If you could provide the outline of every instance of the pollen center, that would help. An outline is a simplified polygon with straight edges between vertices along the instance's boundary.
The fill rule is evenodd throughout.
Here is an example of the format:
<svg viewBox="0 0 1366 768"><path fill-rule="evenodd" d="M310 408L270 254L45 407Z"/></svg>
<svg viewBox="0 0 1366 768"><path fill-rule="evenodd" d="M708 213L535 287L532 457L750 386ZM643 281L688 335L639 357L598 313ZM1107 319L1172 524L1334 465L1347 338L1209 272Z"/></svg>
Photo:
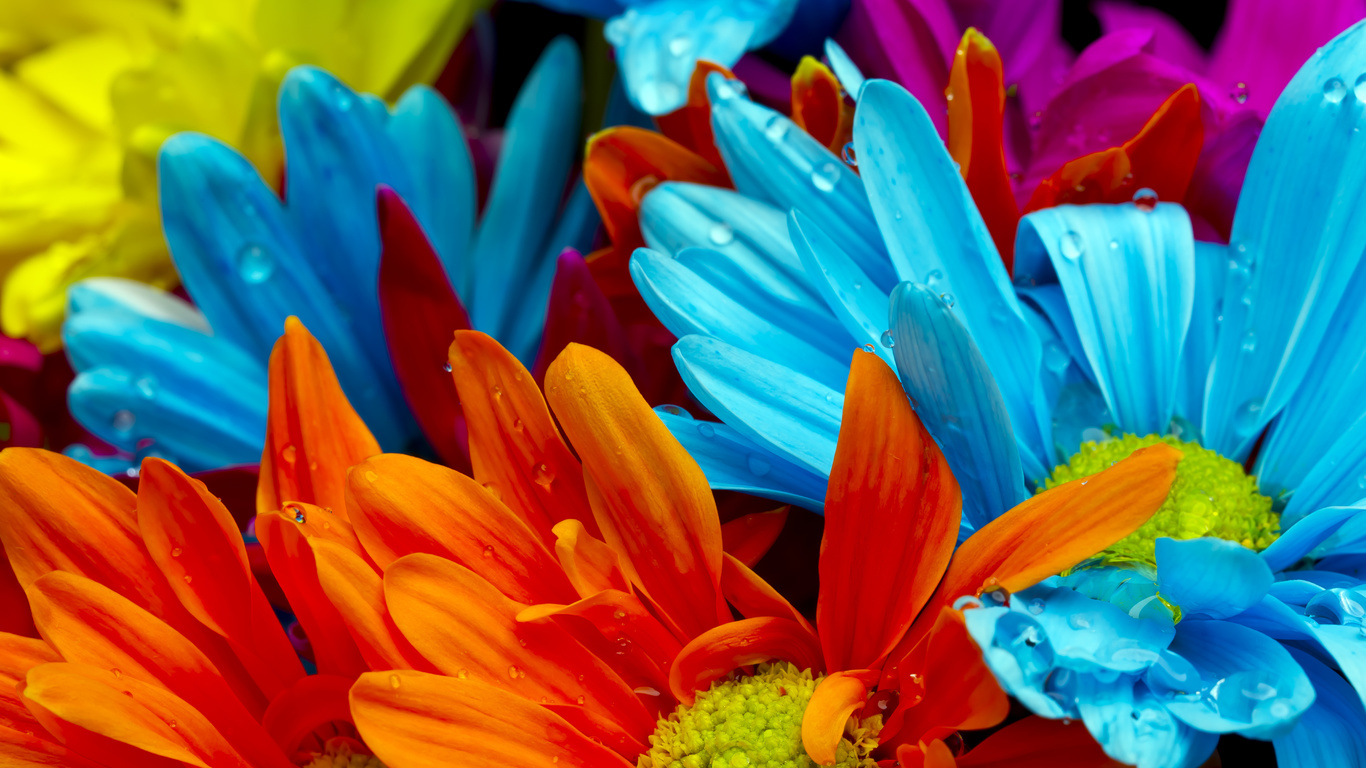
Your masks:
<svg viewBox="0 0 1366 768"><path fill-rule="evenodd" d="M322 753L313 753L309 762L305 764L305 768L385 768L384 763L374 756L365 753L355 741L345 737L335 737L327 740Z"/></svg>
<svg viewBox="0 0 1366 768"><path fill-rule="evenodd" d="M679 705L666 719L661 719L650 740L651 749L639 759L637 768L811 768L816 763L806 754L801 737L802 718L819 679L785 662L759 666L756 675L716 682L709 690L698 694L692 706ZM876 746L881 720L880 715L859 722L852 717L837 751L837 768L870 768L876 764L868 755Z"/></svg>
<svg viewBox="0 0 1366 768"><path fill-rule="evenodd" d="M1180 450L1183 456L1167 499L1150 520L1133 533L1096 556L1108 563L1115 564L1128 562L1154 564L1155 539L1162 537L1181 539L1211 537L1234 541L1254 550L1263 550L1276 539L1279 531L1279 515L1272 511L1272 500L1258 492L1256 479L1245 472L1240 464L1192 442L1183 442L1173 436L1150 435L1143 437L1127 434L1120 438L1099 442L1087 442L1067 463L1057 466L1043 486L1050 489L1060 484L1099 473L1139 449L1162 442Z"/></svg>

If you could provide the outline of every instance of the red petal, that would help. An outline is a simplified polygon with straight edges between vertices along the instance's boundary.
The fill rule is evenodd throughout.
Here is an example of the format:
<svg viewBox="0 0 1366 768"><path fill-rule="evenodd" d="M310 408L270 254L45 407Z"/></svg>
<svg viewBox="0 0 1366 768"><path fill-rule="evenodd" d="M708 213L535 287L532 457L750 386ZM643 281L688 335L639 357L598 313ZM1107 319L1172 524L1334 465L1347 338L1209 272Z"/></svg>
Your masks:
<svg viewBox="0 0 1366 768"><path fill-rule="evenodd" d="M791 619L764 617L741 620L718 626L696 637L679 652L670 674L670 688L676 698L688 706L694 702L696 692L705 690L716 680L739 667L776 659L788 661L803 670L809 669L816 673L822 670L820 648L808 631Z"/></svg>
<svg viewBox="0 0 1366 768"><path fill-rule="evenodd" d="M748 514L721 525L723 550L747 566L752 568L759 562L772 546L782 531L787 519L789 508L783 507L773 511Z"/></svg>
<svg viewBox="0 0 1366 768"><path fill-rule="evenodd" d="M303 748L313 746L309 741L315 730L331 722L340 721L351 722L348 693L353 683L352 678L325 674L302 677L273 700L262 718L262 724L287 756L293 756Z"/></svg>
<svg viewBox="0 0 1366 768"><path fill-rule="evenodd" d="M851 138L853 107L846 102L840 83L828 67L809 56L804 56L791 79L792 120L800 127L833 152L840 154Z"/></svg>
<svg viewBox="0 0 1366 768"><path fill-rule="evenodd" d="M789 618L803 626L811 636L812 640L818 642L815 630L806 619L775 589L737 559L727 553L723 562L722 588L727 601L745 618L768 617Z"/></svg>
<svg viewBox="0 0 1366 768"><path fill-rule="evenodd" d="M462 417L452 378L446 367L448 348L453 331L471 328L467 312L453 289L438 257L415 218L397 193L382 184L377 191L378 214L382 246L378 288L384 331L394 368L408 403L430 443L448 466L468 472L469 459L454 426Z"/></svg>
<svg viewBox="0 0 1366 768"><path fill-rule="evenodd" d="M727 68L709 61L699 60L690 78L687 104L673 112L656 118L656 124L665 136L696 153L717 167L724 169L724 163L715 144L711 123L711 107L706 87L707 77L713 73L720 73L727 79L734 79L735 75Z"/></svg>
<svg viewBox="0 0 1366 768"><path fill-rule="evenodd" d="M606 296L595 280L585 260L577 251L566 249L559 257L550 295L541 347L533 367L533 373L538 384L543 383L546 369L569 343L578 343L593 347L605 352L630 370L636 369L625 331Z"/></svg>
<svg viewBox="0 0 1366 768"><path fill-rule="evenodd" d="M1109 758L1091 735L1083 723L1064 720L1049 720L1034 715L1012 723L994 733L965 756L958 758L960 768L1122 768L1123 764Z"/></svg>
<svg viewBox="0 0 1366 768"><path fill-rule="evenodd" d="M1009 700L984 662L981 651L968 635L961 613L950 608L942 608L927 639L898 662L899 706L885 725L883 740L912 743L946 737L955 731L991 728L1003 720L1009 711Z"/></svg>

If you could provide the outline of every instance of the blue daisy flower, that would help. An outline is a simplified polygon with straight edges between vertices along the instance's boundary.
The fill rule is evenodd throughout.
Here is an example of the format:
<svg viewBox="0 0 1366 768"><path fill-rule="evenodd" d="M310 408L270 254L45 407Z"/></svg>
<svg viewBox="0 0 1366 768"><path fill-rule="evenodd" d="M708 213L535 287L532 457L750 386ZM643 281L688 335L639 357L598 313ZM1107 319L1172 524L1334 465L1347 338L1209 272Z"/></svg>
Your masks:
<svg viewBox="0 0 1366 768"><path fill-rule="evenodd" d="M1168 502L1145 527L1080 569L968 612L970 627L1003 685L1039 715L1082 719L1113 758L1148 768L1200 765L1224 732L1272 740L1283 765L1362 765L1366 663L1361 582L1366 556L1366 404L1361 399L1366 313L1351 297L1366 291L1366 232L1354 218L1366 190L1366 27L1359 23L1320 50L1291 82L1268 119L1247 172L1229 246L1195 242L1185 210L1140 192L1133 204L1054 207L1025 216L1017 236L1013 285L953 163L919 102L897 84L872 79L858 85L850 166L718 76L709 79L714 133L737 191L663 183L642 200L641 227L648 245L633 256L631 274L656 315L679 337L673 356L692 393L721 423L660 413L714 484L819 508L839 429L850 350L858 344L894 364L916 411L945 453L964 492L964 533L986 525L1038 488L1085 478L1147 443L1169 441L1185 454ZM859 79L845 66L846 88Z"/></svg>
<svg viewBox="0 0 1366 768"><path fill-rule="evenodd" d="M433 89L414 86L391 108L375 97L356 93L323 70L305 66L290 71L280 88L279 116L289 166L283 202L246 159L223 143L199 134L181 133L164 143L159 162L163 222L173 258L194 306L168 293L111 278L86 281L71 288L63 338L77 376L69 390L70 411L92 433L133 456L129 469L150 451L193 471L259 461L265 435L267 360L287 316L297 315L326 349L346 394L385 450L403 450L420 437L391 363L376 286L381 251L376 212L376 185L387 185L402 197L425 232L474 327L494 335L529 364L537 350L559 250L590 247L600 220L581 182L561 205L576 162L576 136L581 100L580 57L572 41L559 38L548 47L525 83L508 118L500 160L482 217L478 219L475 174L461 126L451 109ZM630 113L620 97L611 113ZM88 450L75 446L78 457L91 459Z"/></svg>

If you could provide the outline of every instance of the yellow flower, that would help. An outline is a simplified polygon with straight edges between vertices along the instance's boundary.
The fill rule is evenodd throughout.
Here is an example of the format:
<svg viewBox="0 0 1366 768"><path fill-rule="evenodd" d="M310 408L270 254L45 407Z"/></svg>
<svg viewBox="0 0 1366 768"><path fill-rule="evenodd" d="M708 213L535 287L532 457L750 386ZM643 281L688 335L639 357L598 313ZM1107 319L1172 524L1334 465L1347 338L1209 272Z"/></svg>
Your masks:
<svg viewBox="0 0 1366 768"><path fill-rule="evenodd" d="M393 99L413 83L433 81L473 16L487 0L13 0L0 4L0 279L0 326L11 336L28 337L45 350L57 349L67 286L86 277L116 275L170 288L177 280L161 234L156 198L155 157L162 140L187 129L209 134L240 149L271 182L279 179L282 157L275 114L275 95L282 75L293 65L308 63L327 68L353 88Z"/></svg>

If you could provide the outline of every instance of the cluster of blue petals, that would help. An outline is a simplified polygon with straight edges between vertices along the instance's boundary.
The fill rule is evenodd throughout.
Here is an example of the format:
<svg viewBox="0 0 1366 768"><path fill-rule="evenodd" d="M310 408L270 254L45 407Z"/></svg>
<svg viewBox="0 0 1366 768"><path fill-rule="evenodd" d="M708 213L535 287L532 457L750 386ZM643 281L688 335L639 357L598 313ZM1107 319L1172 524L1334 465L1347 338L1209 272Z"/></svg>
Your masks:
<svg viewBox="0 0 1366 768"><path fill-rule="evenodd" d="M1015 278L1008 276L968 191L924 108L902 86L863 78L833 43L826 53L845 88L858 101L848 156L859 173L780 114L748 99L742 86L714 74L708 80L714 135L737 191L679 183L660 184L643 199L640 217L646 243L630 262L635 283L653 311L679 338L672 355L693 396L722 423L694 420L670 406L659 413L714 485L820 509L834 453L851 353L860 346L894 365L915 410L944 452L964 492L964 537L1019 503L1085 440L1104 439L1107 430L1179 435L1241 462L1261 443L1252 471L1282 513L1282 537L1261 554L1219 539L1158 540L1156 568L1088 568L968 612L970 628L1006 689L1043 717L1081 719L1114 759L1148 768L1198 766L1225 732L1273 741L1281 765L1356 765L1366 761L1366 639L1362 627L1366 554L1366 377L1366 287L1366 230L1358 223L1366 188L1366 27L1359 23L1320 50L1287 87L1265 125L1247 173L1229 245L1195 242L1185 209L1171 203L1057 207L1027 215L1017 234Z"/></svg>
<svg viewBox="0 0 1366 768"><path fill-rule="evenodd" d="M325 349L348 397L385 450L405 450L421 439L390 362L376 287L381 249L375 199L378 184L397 190L422 226L475 327L494 336L529 365L539 344L557 255L563 247L589 248L600 220L582 182L564 197L578 155L577 134L581 104L581 63L573 42L559 38L548 47L523 86L508 119L495 177L479 218L475 174L462 126L446 102L429 87L412 87L391 110L375 96L358 94L321 69L300 66L285 77L279 96L280 125L287 157L287 183L283 201L245 158L214 138L185 132L165 142L159 160L161 211L170 251L194 306L173 295L128 281L96 278L72 287L63 338L77 376L68 393L71 412L91 432L133 457L96 459L81 445L69 451L109 472L135 468L146 454L157 454L191 472L259 461L265 440L268 356L289 315L297 315ZM630 113L620 97L608 117Z"/></svg>

